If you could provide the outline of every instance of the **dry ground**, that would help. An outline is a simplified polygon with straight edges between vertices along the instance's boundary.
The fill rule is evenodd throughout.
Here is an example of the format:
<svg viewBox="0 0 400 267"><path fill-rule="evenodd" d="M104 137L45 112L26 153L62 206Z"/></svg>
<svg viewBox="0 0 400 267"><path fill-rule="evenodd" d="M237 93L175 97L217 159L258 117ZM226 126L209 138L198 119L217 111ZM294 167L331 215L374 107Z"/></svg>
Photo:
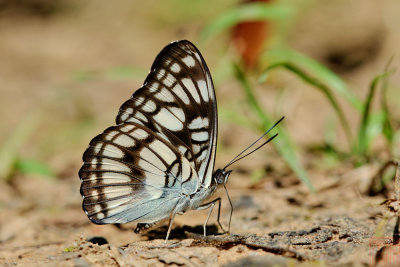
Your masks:
<svg viewBox="0 0 400 267"><path fill-rule="evenodd" d="M381 217L383 196L366 196L365 188L382 163L388 159L379 142L376 148L376 159L373 163L356 168L347 162L325 162L318 153L310 152L310 146L323 140L326 119L334 118L328 104L316 90L311 90L293 76L283 74L272 77L274 83L260 88L257 93L266 110L274 110L277 100L281 101L277 116L286 115L285 124L300 149L302 161L307 169L318 193L312 194L298 180L271 146L242 161L235 166L228 185L234 208L230 235L218 235L214 214L210 220L209 237L199 235L207 212L193 212L177 217L170 240L164 244L165 225L143 235L136 235L131 231L135 224L118 227L110 225L102 226L91 224L82 210L78 175L82 153L93 136L112 124L119 106L140 84L155 55L166 44L175 39L194 39L205 22L231 4L227 1L209 12L209 3L196 6L201 16L193 18L195 12L187 14L168 5L139 1L124 1L112 7L107 1L82 3L64 0L57 4L37 1L22 8L9 1L0 2L0 140L6 140L22 125L29 125L28 136L22 140L17 152L22 158L38 159L55 169L56 179L32 174L15 173L9 183L0 178L0 263L4 266L183 266L200 266L287 265L306 266L311 261L323 264L345 264L361 266L372 264L378 258L382 267L390 255L397 255L396 250L386 251L384 255L376 255L386 240L373 237ZM400 38L398 13L400 6L396 0L379 2L341 1L325 5L304 1L308 6L286 35L289 45L327 64L345 78L358 95L364 96L369 82L383 67L392 55L396 55ZM221 118L217 166L222 166L259 134ZM217 92L220 108L234 110L244 97L238 85L232 80L217 82ZM212 72L219 63L217 56L225 49L226 41L222 38L201 48ZM229 210L224 192L220 190L217 194L223 198L222 223L227 226ZM125 77L114 67L138 65L138 71ZM394 115L398 113L399 91L390 91ZM267 169L267 176L257 181L251 179L252 171ZM345 105L354 128L358 125L358 117ZM394 225L393 221L386 229L386 235L390 238ZM103 237L107 244L97 245L95 237ZM340 136L338 148L346 148L346 142ZM398 85L399 77L395 74L392 81ZM281 92L279 88L295 88Z"/></svg>

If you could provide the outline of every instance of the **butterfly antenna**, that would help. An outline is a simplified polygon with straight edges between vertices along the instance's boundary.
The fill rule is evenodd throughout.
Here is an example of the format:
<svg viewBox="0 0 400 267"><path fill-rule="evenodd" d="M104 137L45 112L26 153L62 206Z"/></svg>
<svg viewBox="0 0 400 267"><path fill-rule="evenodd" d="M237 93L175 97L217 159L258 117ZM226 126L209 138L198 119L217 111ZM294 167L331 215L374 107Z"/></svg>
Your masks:
<svg viewBox="0 0 400 267"><path fill-rule="evenodd" d="M253 153L268 143L277 136L278 136L278 133L277 133L259 146L250 152L238 158L233 161L232 161L224 167L224 169L240 160L244 158Z"/></svg>
<svg viewBox="0 0 400 267"><path fill-rule="evenodd" d="M259 141L263 138L277 125L285 118L283 117L280 119L269 129L255 141L231 160L223 169L224 169L236 162L253 153L268 143L278 135L277 133L259 146L250 152L244 155L243 154L256 144Z"/></svg>

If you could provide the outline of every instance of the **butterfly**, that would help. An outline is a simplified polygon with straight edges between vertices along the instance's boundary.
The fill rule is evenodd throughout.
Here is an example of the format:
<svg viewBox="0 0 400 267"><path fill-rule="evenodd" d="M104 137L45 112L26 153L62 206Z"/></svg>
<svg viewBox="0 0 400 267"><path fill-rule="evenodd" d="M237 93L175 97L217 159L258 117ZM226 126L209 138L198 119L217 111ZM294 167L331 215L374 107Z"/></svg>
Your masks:
<svg viewBox="0 0 400 267"><path fill-rule="evenodd" d="M170 43L158 54L144 83L120 108L115 125L108 128L102 133L93 138L83 155L83 165L79 171L81 183L80 192L83 198L83 209L91 221L96 224L119 224L133 221L138 223L135 232L141 232L163 220L170 219L166 240L169 236L175 215L191 210L209 209L207 220L203 225L205 236L207 223L214 206L218 203L218 224L225 233L229 230L225 231L219 221L221 198L202 203L215 192L219 184L225 186L231 171L225 168L240 159L244 151L222 169L214 170L217 142L218 127L217 104L214 87L210 72L199 50L190 41L182 40ZM231 210L232 217L232 204L228 194ZM264 143L270 142L277 134Z"/></svg>

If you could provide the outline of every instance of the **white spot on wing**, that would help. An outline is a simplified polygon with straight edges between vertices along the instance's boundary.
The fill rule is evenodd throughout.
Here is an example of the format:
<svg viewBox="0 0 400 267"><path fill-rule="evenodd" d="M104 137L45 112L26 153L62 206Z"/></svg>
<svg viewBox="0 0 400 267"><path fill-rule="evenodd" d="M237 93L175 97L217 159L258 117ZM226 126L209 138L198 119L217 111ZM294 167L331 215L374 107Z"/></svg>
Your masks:
<svg viewBox="0 0 400 267"><path fill-rule="evenodd" d="M148 120L141 112L137 111L135 115L135 117L145 122L148 122Z"/></svg>
<svg viewBox="0 0 400 267"><path fill-rule="evenodd" d="M154 102L155 101L149 100L142 106L143 111L146 112L154 112L156 109L157 108Z"/></svg>
<svg viewBox="0 0 400 267"><path fill-rule="evenodd" d="M145 184L151 185L153 188L154 186L158 187L162 187L165 185L165 181L164 177L160 177L159 175L151 174L153 173L146 172L144 177L145 179ZM153 192L154 187L153 189L152 187L152 192ZM152 196L153 198L153 194L151 194Z"/></svg>
<svg viewBox="0 0 400 267"><path fill-rule="evenodd" d="M138 119L134 117L130 117L127 121L126 119L126 122L133 122L140 125L144 126L144 123Z"/></svg>
<svg viewBox="0 0 400 267"><path fill-rule="evenodd" d="M98 178L96 174L95 173L91 173L88 178L85 179L85 181L95 181L99 179L102 179L102 177Z"/></svg>
<svg viewBox="0 0 400 267"><path fill-rule="evenodd" d="M198 132L192 133L191 137L192 139L193 140L201 142L204 141L208 140L208 132L202 131L203 132Z"/></svg>
<svg viewBox="0 0 400 267"><path fill-rule="evenodd" d="M150 92L156 92L159 86L159 83L156 82L149 84L146 84L147 88L148 87Z"/></svg>
<svg viewBox="0 0 400 267"><path fill-rule="evenodd" d="M157 79L160 79L164 77L166 71L164 70L166 69L161 69L157 75Z"/></svg>
<svg viewBox="0 0 400 267"><path fill-rule="evenodd" d="M111 159L105 158L102 159L101 168L102 170L115 171L121 171L130 172L131 170L128 166L123 163Z"/></svg>
<svg viewBox="0 0 400 267"><path fill-rule="evenodd" d="M155 173L153 174L160 175L164 175L164 172L160 170L156 167L148 162L144 160L139 160L138 164L140 167L148 172Z"/></svg>
<svg viewBox="0 0 400 267"><path fill-rule="evenodd" d="M200 97L192 80L187 78L182 79L182 81L184 85L188 90L193 97L196 102L199 103L200 103Z"/></svg>
<svg viewBox="0 0 400 267"><path fill-rule="evenodd" d="M205 160L206 157L208 152L207 150L202 150L204 151L200 154L201 155L196 158L197 161L201 161Z"/></svg>
<svg viewBox="0 0 400 267"><path fill-rule="evenodd" d="M140 157L155 166L162 171L166 171L166 167L162 162L158 156L146 147L144 147L140 152ZM141 159L140 163L142 161Z"/></svg>
<svg viewBox="0 0 400 267"><path fill-rule="evenodd" d="M131 187L127 186L108 186L110 187L105 187L103 188L103 192L105 196L106 199L112 199L110 198L120 197L132 193L132 191Z"/></svg>
<svg viewBox="0 0 400 267"><path fill-rule="evenodd" d="M117 134L119 133L116 131L112 131L108 133L105 138L106 140L110 140Z"/></svg>
<svg viewBox="0 0 400 267"><path fill-rule="evenodd" d="M180 108L174 107L170 107L171 112L183 122L185 122L185 115L182 109Z"/></svg>
<svg viewBox="0 0 400 267"><path fill-rule="evenodd" d="M193 146L193 151L196 155L199 151L200 153L201 146L197 144L193 144L192 148Z"/></svg>
<svg viewBox="0 0 400 267"><path fill-rule="evenodd" d="M165 88L162 88L158 93L154 95L155 97L161 101L166 102L174 102L174 98L170 91Z"/></svg>
<svg viewBox="0 0 400 267"><path fill-rule="evenodd" d="M178 63L175 63L171 66L171 70L176 73L180 72L181 68Z"/></svg>
<svg viewBox="0 0 400 267"><path fill-rule="evenodd" d="M135 145L135 140L129 136L124 134L120 134L113 142L121 146L126 147L131 147Z"/></svg>
<svg viewBox="0 0 400 267"><path fill-rule="evenodd" d="M96 213L103 211L102 210L102 208L100 204L97 204L93 206L93 212Z"/></svg>
<svg viewBox="0 0 400 267"><path fill-rule="evenodd" d="M135 128L135 126L133 125L125 125L119 129L121 130L119 131L125 132L129 132Z"/></svg>
<svg viewBox="0 0 400 267"><path fill-rule="evenodd" d="M176 156L175 155L169 147L162 142L158 140L154 140L149 146L152 150L157 152L158 155L166 161L169 166L170 164L171 166L172 162L176 160Z"/></svg>
<svg viewBox="0 0 400 267"><path fill-rule="evenodd" d="M208 128L209 124L209 122L208 118L204 118L198 117L197 118L192 120L188 126L189 129L194 130L202 128Z"/></svg>
<svg viewBox="0 0 400 267"><path fill-rule="evenodd" d="M192 56L188 56L184 58L182 58L182 61L189 67L194 67L195 65L195 61L193 57Z"/></svg>
<svg viewBox="0 0 400 267"><path fill-rule="evenodd" d="M202 163L199 169L198 174L201 180L203 180L202 177L204 177L205 167L206 169L207 164L203 163L203 165Z"/></svg>
<svg viewBox="0 0 400 267"><path fill-rule="evenodd" d="M121 120L124 121L129 117L129 114L123 113L120 117Z"/></svg>
<svg viewBox="0 0 400 267"><path fill-rule="evenodd" d="M105 173L102 173L101 183L103 184L107 184L124 183L128 183L132 182L131 176L130 178L129 176L119 173L107 172L103 172Z"/></svg>
<svg viewBox="0 0 400 267"><path fill-rule="evenodd" d="M202 61L199 54L197 53L195 53L196 58L200 61L198 62L202 62Z"/></svg>
<svg viewBox="0 0 400 267"><path fill-rule="evenodd" d="M187 95L183 89L179 84L177 84L173 87L172 91L187 105L191 102L190 101Z"/></svg>
<svg viewBox="0 0 400 267"><path fill-rule="evenodd" d="M134 133L136 138L137 136L140 139L146 139L149 135L145 130L141 129L137 129Z"/></svg>
<svg viewBox="0 0 400 267"><path fill-rule="evenodd" d="M174 164L174 165L171 170L171 173L175 175L177 175L179 171L179 164Z"/></svg>
<svg viewBox="0 0 400 267"><path fill-rule="evenodd" d="M155 124L155 126L158 132L158 135L164 138L164 139L169 141L167 137L163 134L161 134L163 130L162 129L158 124Z"/></svg>
<svg viewBox="0 0 400 267"><path fill-rule="evenodd" d="M191 178L190 176L191 172L190 173L191 169L191 166L187 160L182 160L181 166L182 168L182 181L185 181Z"/></svg>
<svg viewBox="0 0 400 267"><path fill-rule="evenodd" d="M198 86L202 97L205 102L208 102L209 99L208 90L206 83L204 80L201 80L197 81Z"/></svg>
<svg viewBox="0 0 400 267"><path fill-rule="evenodd" d="M183 125L181 121L180 121L167 110L168 109L162 108L159 113L157 113L154 117L154 118L157 122L159 124L170 130L174 131L178 131L183 129Z"/></svg>
<svg viewBox="0 0 400 267"><path fill-rule="evenodd" d="M134 99L134 104L137 106L141 105L143 103L144 99L144 98L142 95L141 97L135 98Z"/></svg>
<svg viewBox="0 0 400 267"><path fill-rule="evenodd" d="M104 147L103 153L102 155L110 157L123 158L124 156L124 152L119 148L113 145L107 144Z"/></svg>
<svg viewBox="0 0 400 267"><path fill-rule="evenodd" d="M164 80L164 84L169 87L173 85L173 83L177 82L176 81L175 77L170 74L168 74L166 78Z"/></svg>
<svg viewBox="0 0 400 267"><path fill-rule="evenodd" d="M120 113L120 118L123 122L124 121L130 116L134 113L134 110L130 107L128 108L124 110L122 110L124 109L120 110L119 115Z"/></svg>
<svg viewBox="0 0 400 267"><path fill-rule="evenodd" d="M187 150L187 148L183 146L179 146L178 149L183 156Z"/></svg>
<svg viewBox="0 0 400 267"><path fill-rule="evenodd" d="M97 143L94 149L95 154L96 153L99 153L101 149L103 144L101 143Z"/></svg>

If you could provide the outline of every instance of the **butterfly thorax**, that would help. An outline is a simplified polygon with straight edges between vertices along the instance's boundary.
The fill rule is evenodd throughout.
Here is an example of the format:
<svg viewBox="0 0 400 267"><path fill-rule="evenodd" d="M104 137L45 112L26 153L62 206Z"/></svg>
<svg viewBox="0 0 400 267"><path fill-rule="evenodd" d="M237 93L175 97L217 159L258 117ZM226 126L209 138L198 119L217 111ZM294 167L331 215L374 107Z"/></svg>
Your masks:
<svg viewBox="0 0 400 267"><path fill-rule="evenodd" d="M190 209L195 209L201 205L204 201L214 193L218 186L222 184L227 184L226 183L231 172L231 170L227 171L224 169L217 169L214 173L212 177L212 181L210 186L206 187L200 186L194 193L182 198L182 200L178 208L178 212L184 212Z"/></svg>
<svg viewBox="0 0 400 267"><path fill-rule="evenodd" d="M200 206L203 202L213 194L217 188L217 184L213 184L208 187L200 187L197 191L197 192L191 195L190 196L190 209L195 209Z"/></svg>

